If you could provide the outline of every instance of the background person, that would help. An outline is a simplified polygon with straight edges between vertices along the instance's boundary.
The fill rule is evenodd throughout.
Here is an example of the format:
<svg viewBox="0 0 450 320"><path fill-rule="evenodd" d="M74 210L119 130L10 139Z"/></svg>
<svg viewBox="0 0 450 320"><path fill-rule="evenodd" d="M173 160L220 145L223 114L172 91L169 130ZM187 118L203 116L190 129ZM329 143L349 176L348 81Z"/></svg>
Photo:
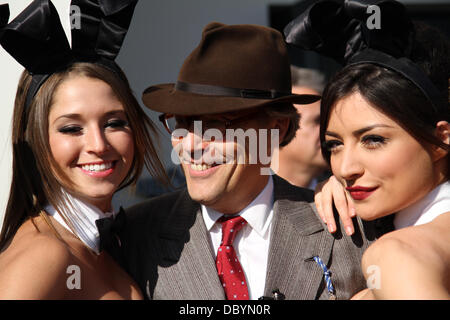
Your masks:
<svg viewBox="0 0 450 320"><path fill-rule="evenodd" d="M328 175L328 165L322 155L320 145L319 131L320 123L320 100L311 104L305 105L294 105L300 115L299 128L291 142L287 145L275 150L272 162L272 167L279 176L296 186L314 189L318 181L325 179ZM326 82L325 75L316 70L291 66L292 88L292 92L298 94L314 94L321 95Z"/></svg>

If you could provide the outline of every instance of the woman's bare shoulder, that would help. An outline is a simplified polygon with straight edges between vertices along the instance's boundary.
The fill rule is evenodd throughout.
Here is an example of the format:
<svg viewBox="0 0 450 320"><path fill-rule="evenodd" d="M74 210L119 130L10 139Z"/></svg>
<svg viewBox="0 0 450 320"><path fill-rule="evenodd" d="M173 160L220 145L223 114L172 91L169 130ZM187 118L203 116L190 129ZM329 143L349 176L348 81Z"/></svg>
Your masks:
<svg viewBox="0 0 450 320"><path fill-rule="evenodd" d="M445 213L437 218L432 222L423 225L406 228L389 233L382 237L370 246L363 255L362 266L367 278L374 274L367 274L367 270L378 270L381 278L380 284L382 288L373 292L377 298L398 299L416 298L421 299L434 298L432 299L450 298L449 290L450 286L446 277L450 267L450 249L448 245L450 241L450 213Z"/></svg>
<svg viewBox="0 0 450 320"><path fill-rule="evenodd" d="M409 227L394 231L387 234L382 237L371 246L371 250L375 254L379 255L392 254L408 254L413 255L420 259L424 258L428 260L440 260L444 257L450 258L450 246L447 245L450 241L450 212L447 212L434 219L433 221L422 225Z"/></svg>
<svg viewBox="0 0 450 320"><path fill-rule="evenodd" d="M39 232L29 219L19 229L8 247L0 254L0 299L62 299L65 291L67 272L67 268L74 262L74 258L69 248L65 243L49 232L37 218L37 223L40 228Z"/></svg>

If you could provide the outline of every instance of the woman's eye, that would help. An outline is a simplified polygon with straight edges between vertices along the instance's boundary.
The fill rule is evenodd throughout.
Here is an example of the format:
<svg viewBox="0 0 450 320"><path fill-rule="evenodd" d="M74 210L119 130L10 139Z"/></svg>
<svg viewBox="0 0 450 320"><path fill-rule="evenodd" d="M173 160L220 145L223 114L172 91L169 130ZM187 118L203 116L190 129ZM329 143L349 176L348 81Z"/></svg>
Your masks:
<svg viewBox="0 0 450 320"><path fill-rule="evenodd" d="M375 148L380 147L385 144L387 139L381 136L375 135L373 135L363 136L362 141L363 145L369 148Z"/></svg>
<svg viewBox="0 0 450 320"><path fill-rule="evenodd" d="M122 128L128 126L128 122L125 120L119 119L115 119L117 120L112 120L108 121L105 127L116 128Z"/></svg>
<svg viewBox="0 0 450 320"><path fill-rule="evenodd" d="M325 141L325 147L327 151L331 152L335 152L340 145L343 143L337 140L327 140L329 141Z"/></svg>
<svg viewBox="0 0 450 320"><path fill-rule="evenodd" d="M58 129L58 132L65 134L77 134L81 133L83 129L81 126L73 125L67 125L69 126L65 126Z"/></svg>

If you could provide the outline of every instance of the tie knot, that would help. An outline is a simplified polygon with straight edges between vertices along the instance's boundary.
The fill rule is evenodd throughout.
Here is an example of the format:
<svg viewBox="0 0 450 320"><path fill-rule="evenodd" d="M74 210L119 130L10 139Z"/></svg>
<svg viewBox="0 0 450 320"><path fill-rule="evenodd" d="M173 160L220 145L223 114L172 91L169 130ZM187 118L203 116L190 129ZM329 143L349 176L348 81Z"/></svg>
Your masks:
<svg viewBox="0 0 450 320"><path fill-rule="evenodd" d="M245 219L240 216L230 217L222 216L219 220L219 221L222 225L222 245L229 246L231 246L233 243L237 233L241 230L243 226L247 223Z"/></svg>

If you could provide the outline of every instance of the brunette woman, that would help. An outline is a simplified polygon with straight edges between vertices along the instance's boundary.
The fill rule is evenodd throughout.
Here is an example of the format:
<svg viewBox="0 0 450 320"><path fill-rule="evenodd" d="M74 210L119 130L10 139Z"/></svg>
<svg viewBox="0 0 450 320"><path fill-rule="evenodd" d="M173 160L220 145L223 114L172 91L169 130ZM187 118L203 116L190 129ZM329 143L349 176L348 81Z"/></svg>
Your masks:
<svg viewBox="0 0 450 320"><path fill-rule="evenodd" d="M411 23L403 6L396 1L373 1L379 7L384 22L379 30L370 30L366 23L368 2L350 1L343 3L325 1L311 7L287 28L288 41L326 54L332 41L342 41L341 45L330 55L347 65L329 82L323 94L321 109L321 130L322 152L331 165L334 176L318 193L316 199L317 209L333 233L336 229L330 200L333 196L345 205L349 202L363 220L372 220L394 214L394 225L396 230L385 235L369 247L364 254L361 266L370 287L353 298L382 299L450 299L450 207L450 113L448 91L450 72L450 41L438 31L424 25ZM339 38L325 40L316 47L310 45L323 30L330 30L332 25L341 32ZM343 209L344 224L351 228L349 210ZM319 11L330 19L317 19Z"/></svg>

